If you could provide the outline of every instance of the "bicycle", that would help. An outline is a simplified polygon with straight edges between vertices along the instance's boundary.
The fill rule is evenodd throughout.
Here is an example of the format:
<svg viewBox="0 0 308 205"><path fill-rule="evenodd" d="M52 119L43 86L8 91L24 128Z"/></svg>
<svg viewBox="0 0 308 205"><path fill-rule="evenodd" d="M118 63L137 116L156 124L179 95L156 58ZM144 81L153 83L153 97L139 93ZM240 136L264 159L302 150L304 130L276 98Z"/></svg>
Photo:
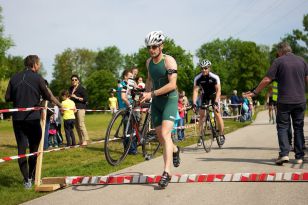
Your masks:
<svg viewBox="0 0 308 205"><path fill-rule="evenodd" d="M202 111L203 109L205 113L205 119L202 126L201 134L200 138L203 146L206 152L210 152L211 150L212 144L214 140L215 137L219 148L222 148L223 142L225 139L225 138L222 134L222 136L219 135L219 131L217 128L217 124L215 116L214 118L214 113L215 111L214 106L210 103L209 105L203 104L201 107Z"/></svg>
<svg viewBox="0 0 308 205"><path fill-rule="evenodd" d="M141 108L147 108L145 119L141 129L139 129L140 123L138 119L136 110L138 106L138 102L142 91L134 89L130 91L132 92L133 100L132 106L126 109L121 109L115 113L107 128L105 139L105 144L104 151L107 162L111 165L115 166L121 163L125 159L134 140L137 140L137 145L136 150L140 145L142 148L142 154L146 161L152 159L159 149L161 145L157 139L156 134L154 129L152 129L150 107L151 109L151 103L145 103Z"/></svg>

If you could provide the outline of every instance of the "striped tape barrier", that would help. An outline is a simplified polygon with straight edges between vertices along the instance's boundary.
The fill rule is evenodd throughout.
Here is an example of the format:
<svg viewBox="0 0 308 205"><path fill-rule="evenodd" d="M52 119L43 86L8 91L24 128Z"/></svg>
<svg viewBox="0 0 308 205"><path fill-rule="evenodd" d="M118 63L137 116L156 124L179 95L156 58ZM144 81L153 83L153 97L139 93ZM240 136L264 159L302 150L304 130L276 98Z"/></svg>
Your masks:
<svg viewBox="0 0 308 205"><path fill-rule="evenodd" d="M71 146L65 147L57 148L49 150L46 150L42 152L37 152L26 154L19 155L7 157L0 158L0 163L7 162L13 160L37 155L41 153L46 153L59 151L75 148L82 147L86 147L83 145L73 145L75 146ZM99 140L101 141L96 141L89 143L89 145L104 142L104 140Z"/></svg>
<svg viewBox="0 0 308 205"><path fill-rule="evenodd" d="M0 113L18 112L32 111L36 111L45 109L44 107L31 107L27 108L20 108L4 109L0 109ZM111 112L111 110L94 109L87 109L84 111L89 112ZM134 111L137 111L144 112L148 111L148 108L135 108ZM74 109L63 108L63 109L60 110L81 110L79 109ZM47 108L47 109L52 110L55 108Z"/></svg>
<svg viewBox="0 0 308 205"><path fill-rule="evenodd" d="M17 159L24 158L31 156L34 156L39 154L40 153L46 153L60 151L75 148L81 147L85 147L85 145L75 145L73 146L63 147L59 148L55 148L50 150L46 150L42 152L37 152L26 154L19 155L13 156L4 157L0 158L0 163L6 162ZM193 127L195 127L195 124L191 124L191 125L182 126L174 128L175 129L185 129ZM89 145L96 144L104 142L104 140L100 140L98 141L93 141L87 145Z"/></svg>
<svg viewBox="0 0 308 205"><path fill-rule="evenodd" d="M4 109L0 109L0 113L15 112L23 112L28 111L39 110L46 109L43 107L30 107L28 108L20 108Z"/></svg>
<svg viewBox="0 0 308 205"><path fill-rule="evenodd" d="M281 173L277 173L273 172L271 173L246 173L224 174L178 174L172 175L170 183L183 183L206 182L273 182L277 181L282 182L290 182L288 181L297 182L308 182L308 172L299 172ZM161 177L160 175L129 175L125 176L117 175L112 176L71 176L65 177L66 185L99 185L97 184L106 185L135 184L147 184L158 183Z"/></svg>

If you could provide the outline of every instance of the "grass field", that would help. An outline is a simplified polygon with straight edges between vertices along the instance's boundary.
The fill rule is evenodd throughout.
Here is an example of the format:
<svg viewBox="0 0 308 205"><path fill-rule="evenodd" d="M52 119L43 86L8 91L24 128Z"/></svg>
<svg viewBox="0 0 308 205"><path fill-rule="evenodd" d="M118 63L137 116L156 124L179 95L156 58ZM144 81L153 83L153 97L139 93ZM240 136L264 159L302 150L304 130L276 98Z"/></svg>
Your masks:
<svg viewBox="0 0 308 205"><path fill-rule="evenodd" d="M42 177L62 176L93 175L107 175L111 173L133 165L145 161L141 155L141 154L134 156L129 155L119 166L114 167L109 165L105 159L103 148L103 143L90 145L84 148L78 148L44 154L42 173ZM0 204L18 204L41 196L49 193L39 193L34 191L34 189L28 190L23 189L22 178L17 161L17 159L9 162L0 163ZM86 114L86 124L90 138L94 141L103 139L109 122L112 116L107 113L100 113L96 114ZM11 121L3 120L5 121L0 121L0 158L4 157L17 155L17 150ZM242 123L231 120L225 120L225 134L250 124L250 122ZM188 137L183 141L178 144L183 147L196 143L197 139L196 137ZM194 133L192 128L185 130L185 134L192 136Z"/></svg>

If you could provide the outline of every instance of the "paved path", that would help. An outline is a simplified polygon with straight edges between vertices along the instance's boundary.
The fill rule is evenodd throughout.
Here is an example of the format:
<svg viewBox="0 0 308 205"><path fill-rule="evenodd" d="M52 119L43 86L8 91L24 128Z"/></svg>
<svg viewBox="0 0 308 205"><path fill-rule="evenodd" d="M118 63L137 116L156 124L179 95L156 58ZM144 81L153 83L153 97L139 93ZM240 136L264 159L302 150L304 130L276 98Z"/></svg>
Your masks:
<svg viewBox="0 0 308 205"><path fill-rule="evenodd" d="M156 184L134 185L77 186L58 191L28 202L26 204L36 205L49 204L92 204L140 205L155 204L159 205L168 204L192 205L199 204L225 204L232 205L277 204L281 205L286 204L290 205L304 204L308 204L308 182L236 182L214 182L212 183L190 183L178 184L180 183L169 184L168 188L164 190L158 190ZM267 172L283 172L308 171L307 156L306 161L303 165L293 164L294 154L290 153L291 162L282 166L276 166L273 161L278 155L278 143L275 126L268 124L268 119L267 112L260 112L255 122L251 125L231 133L226 136L226 142L223 149L218 149L216 143L210 153L205 153L203 149L198 148L194 145L184 148L184 153L181 154L182 162L181 167L173 169L173 173L186 174L212 173ZM131 174L161 174L163 165L162 160L162 156L153 160L147 161L120 171L116 173ZM306 119L305 128L305 136L308 136L308 119Z"/></svg>

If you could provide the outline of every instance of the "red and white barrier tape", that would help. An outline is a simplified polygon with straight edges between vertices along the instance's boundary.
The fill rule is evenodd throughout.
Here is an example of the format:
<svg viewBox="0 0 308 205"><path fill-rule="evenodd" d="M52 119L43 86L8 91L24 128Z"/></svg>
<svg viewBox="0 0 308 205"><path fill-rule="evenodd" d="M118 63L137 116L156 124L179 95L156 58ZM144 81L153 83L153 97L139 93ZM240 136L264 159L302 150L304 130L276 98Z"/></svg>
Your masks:
<svg viewBox="0 0 308 205"><path fill-rule="evenodd" d="M0 113L17 112L34 111L46 109L43 107L31 107L29 108L18 108L6 109L2 109L1 108ZM89 112L111 112L111 110L92 109L87 109L84 111ZM144 112L148 111L148 108L135 108L134 111L137 111ZM81 110L79 109L72 109L64 108L61 110ZM47 108L52 110L54 108Z"/></svg>
<svg viewBox="0 0 308 205"><path fill-rule="evenodd" d="M65 150L73 148L84 147L83 145L76 145L74 146L64 147L52 149L50 150L46 150L42 152L37 152L26 154L19 155L13 156L4 157L0 158L0 163L7 162L13 160L27 157L37 155L40 153L46 153L58 151ZM195 127L195 124L191 124L191 125L182 126L178 127L175 128L177 129L184 129L188 128ZM105 141L103 140L99 140L101 141L94 141L88 144L89 145L100 143Z"/></svg>
<svg viewBox="0 0 308 205"><path fill-rule="evenodd" d="M296 182L308 182L308 172L301 172L281 173L277 173L274 172L270 173L245 173L223 174L176 174L171 176L171 183L182 183L205 182L275 182L273 181L285 182L289 181ZM112 176L69 176L65 178L66 184L69 185L87 185L104 184L102 185L111 184L145 184L158 183L161 177L160 175L129 175L125 176L117 175Z"/></svg>
<svg viewBox="0 0 308 205"><path fill-rule="evenodd" d="M26 154L19 155L7 157L0 158L0 163L7 162L13 160L37 155L41 153L46 153L58 151L65 150L73 148L84 147L84 145L74 145L76 146L72 146L57 148L49 150L46 150L42 152L37 152ZM99 140L101 141L95 141L88 144L89 145L100 143L105 141L103 140Z"/></svg>
<svg viewBox="0 0 308 205"><path fill-rule="evenodd" d="M43 107L31 107L29 108L18 108L6 109L2 109L1 108L0 113L15 112L21 112L28 111L37 110L41 110L45 108Z"/></svg>
<svg viewBox="0 0 308 205"><path fill-rule="evenodd" d="M222 116L223 119L228 119L237 118L241 116L242 115L235 115L233 116Z"/></svg>

